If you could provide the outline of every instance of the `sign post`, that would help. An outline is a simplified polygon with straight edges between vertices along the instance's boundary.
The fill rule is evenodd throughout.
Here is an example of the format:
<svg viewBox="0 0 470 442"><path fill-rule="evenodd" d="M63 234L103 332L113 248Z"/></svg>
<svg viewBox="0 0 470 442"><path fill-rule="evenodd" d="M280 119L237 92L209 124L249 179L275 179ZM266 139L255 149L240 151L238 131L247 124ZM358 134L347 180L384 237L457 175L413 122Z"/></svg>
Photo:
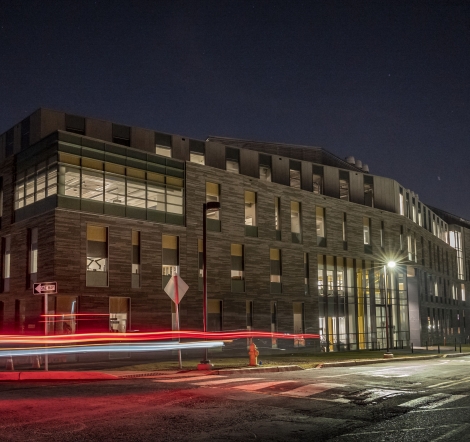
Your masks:
<svg viewBox="0 0 470 442"><path fill-rule="evenodd" d="M183 298L189 287L182 279L180 276L175 273L170 279L166 286L164 290L172 300L175 304L176 326L177 331L180 332L179 313L179 304L182 298ZM178 350L179 366L180 370L182 367L182 361L181 350ZM180 341L179 335L177 340Z"/></svg>
<svg viewBox="0 0 470 442"><path fill-rule="evenodd" d="M57 288L57 282L44 282L40 283L33 283L33 295L44 295L44 310L45 326L44 333L46 337L48 334L48 294L57 294L58 289ZM45 345L46 349L44 357L44 367L45 371L48 371L48 365L47 342Z"/></svg>

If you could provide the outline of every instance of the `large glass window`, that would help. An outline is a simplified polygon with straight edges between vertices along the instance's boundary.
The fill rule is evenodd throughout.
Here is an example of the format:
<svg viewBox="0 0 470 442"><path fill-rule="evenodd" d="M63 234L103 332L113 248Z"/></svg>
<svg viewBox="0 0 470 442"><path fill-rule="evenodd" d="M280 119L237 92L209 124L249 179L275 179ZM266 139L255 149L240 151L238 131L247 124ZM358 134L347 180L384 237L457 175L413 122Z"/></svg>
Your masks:
<svg viewBox="0 0 470 442"><path fill-rule="evenodd" d="M82 198L97 201L103 201L104 194L103 190L104 184L104 176L103 172L98 171L94 171L86 169L82 169Z"/></svg>
<svg viewBox="0 0 470 442"><path fill-rule="evenodd" d="M166 206L165 187L166 186L152 183L147 183L147 208L150 209L160 211L166 211ZM136 183L131 183L131 189L135 189L136 191L141 187ZM128 190L129 193L129 187Z"/></svg>
<svg viewBox="0 0 470 442"><path fill-rule="evenodd" d="M103 287L108 286L108 228L101 226L87 225L87 256L86 279L86 286Z"/></svg>
<svg viewBox="0 0 470 442"><path fill-rule="evenodd" d="M126 198L126 202L128 206L137 207L145 209L146 207L146 187L145 182L135 181L127 178ZM148 183L149 191L149 209L152 208L158 204L158 198L152 192L152 184ZM163 211L165 207L164 203L165 197L165 189L160 189L160 193L157 192L157 195L161 195L163 192L163 201L159 201L162 203L162 208L159 209ZM152 199L153 205L151 207L150 200L154 196L156 200Z"/></svg>
<svg viewBox="0 0 470 442"><path fill-rule="evenodd" d="M123 205L125 205L126 201L126 182L124 177L107 174L105 176L105 201L108 203Z"/></svg>
<svg viewBox="0 0 470 442"><path fill-rule="evenodd" d="M162 146L156 145L155 148L155 153L158 155L171 158L172 156L172 151L171 147L166 146Z"/></svg>

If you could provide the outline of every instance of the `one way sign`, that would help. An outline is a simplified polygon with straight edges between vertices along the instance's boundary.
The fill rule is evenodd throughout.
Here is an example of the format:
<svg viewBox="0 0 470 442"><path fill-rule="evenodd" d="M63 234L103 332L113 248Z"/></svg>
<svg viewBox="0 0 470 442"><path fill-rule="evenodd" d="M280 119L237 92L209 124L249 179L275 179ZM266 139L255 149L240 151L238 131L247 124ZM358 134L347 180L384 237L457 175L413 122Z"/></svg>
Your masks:
<svg viewBox="0 0 470 442"><path fill-rule="evenodd" d="M43 282L39 283L34 283L33 286L33 294L35 295L56 294L57 294L57 282Z"/></svg>

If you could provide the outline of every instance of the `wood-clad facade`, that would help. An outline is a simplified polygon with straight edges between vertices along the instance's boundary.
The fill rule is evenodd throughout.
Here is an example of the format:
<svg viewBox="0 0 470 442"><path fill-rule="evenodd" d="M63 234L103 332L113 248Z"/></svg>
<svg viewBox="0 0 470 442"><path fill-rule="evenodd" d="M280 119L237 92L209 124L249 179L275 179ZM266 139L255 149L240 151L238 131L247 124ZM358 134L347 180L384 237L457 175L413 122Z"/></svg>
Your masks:
<svg viewBox="0 0 470 442"><path fill-rule="evenodd" d="M470 223L426 206L411 192L392 179L376 176L319 148L244 141L213 137L203 141L41 109L0 136L0 154L3 203L1 221L2 292L0 296L0 332L42 333L43 298L32 295L31 281L58 281L59 295L51 297L47 313L68 315L89 314L84 322L73 316L72 332L99 331L168 330L174 325L171 301L162 289L171 271L177 271L190 287L180 306L181 328L202 329L201 253L199 244L203 237L202 206L208 200L207 183L218 184L220 211L208 231L207 252L210 328L243 331L249 326L256 330L321 334L322 338L304 343L318 351L384 348L385 304L383 265L392 258L399 264L388 280L390 332L395 345L422 345L443 342L444 338L464 341L470 333L466 320L470 314L465 298L470 290ZM268 156L269 179L262 179L260 169L266 162ZM31 243L31 229L38 229L37 251ZM163 236L176 248L164 253ZM50 324L51 332L65 332L64 325ZM238 162L238 173L229 172L228 162ZM236 269L231 254L233 244L238 246ZM171 152L168 158L155 154L158 147ZM90 236L90 226L101 229L97 237ZM268 345L291 346L295 343L288 340ZM314 182L321 173L321 191ZM279 214L275 209L275 200L279 200ZM194 153L201 161L190 161ZM247 203L245 194L255 195Z"/></svg>

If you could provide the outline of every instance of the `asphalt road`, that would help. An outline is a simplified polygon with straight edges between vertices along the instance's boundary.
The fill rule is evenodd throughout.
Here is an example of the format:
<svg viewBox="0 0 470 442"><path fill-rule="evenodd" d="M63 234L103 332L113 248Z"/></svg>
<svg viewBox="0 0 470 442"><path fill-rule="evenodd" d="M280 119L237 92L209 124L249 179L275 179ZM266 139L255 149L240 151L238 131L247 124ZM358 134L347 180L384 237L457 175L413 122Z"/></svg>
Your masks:
<svg viewBox="0 0 470 442"><path fill-rule="evenodd" d="M392 363L344 368L315 369L295 372L219 376L200 373L164 374L150 378L127 379L116 381L80 382L0 383L0 441L246 441L255 440L278 441L427 441L470 441L470 356L417 362Z"/></svg>

